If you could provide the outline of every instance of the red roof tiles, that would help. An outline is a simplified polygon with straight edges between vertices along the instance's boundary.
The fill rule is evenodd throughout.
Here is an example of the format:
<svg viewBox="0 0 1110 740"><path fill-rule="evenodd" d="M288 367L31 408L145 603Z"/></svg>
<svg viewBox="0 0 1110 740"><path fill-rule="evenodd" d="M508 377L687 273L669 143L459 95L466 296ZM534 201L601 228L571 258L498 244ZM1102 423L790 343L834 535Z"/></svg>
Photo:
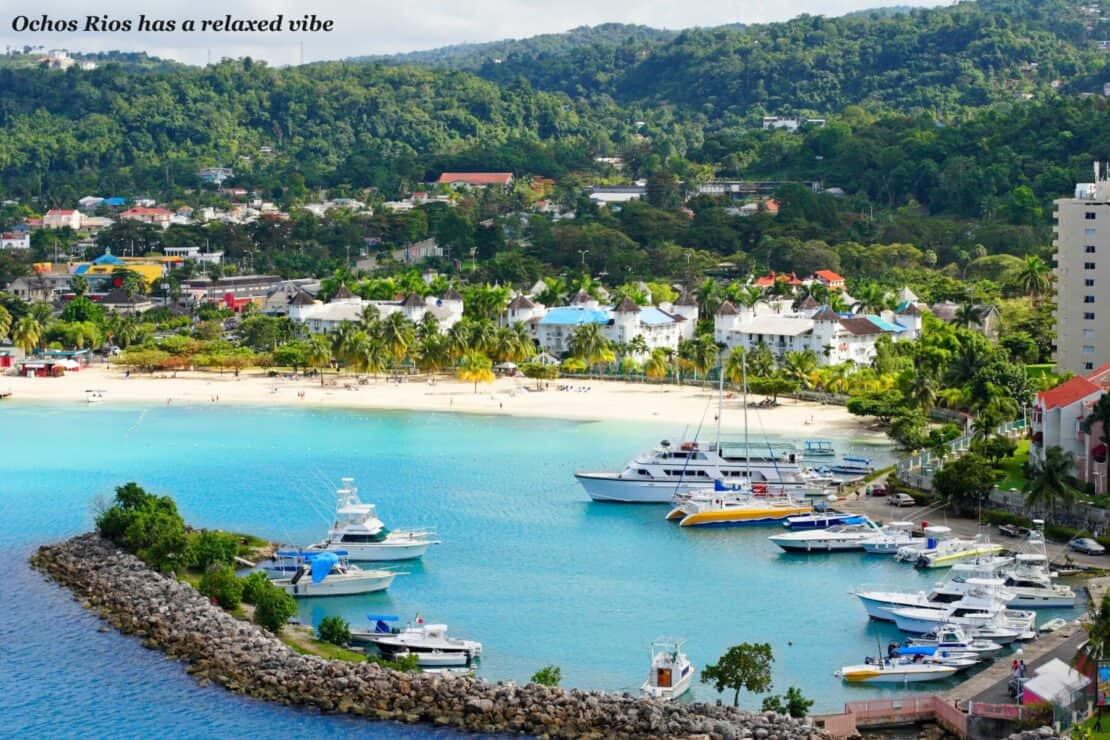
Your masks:
<svg viewBox="0 0 1110 740"><path fill-rule="evenodd" d="M512 173L468 172L443 172L438 180L438 184L447 184L462 183L475 186L498 185L508 185L512 179Z"/></svg>
<svg viewBox="0 0 1110 740"><path fill-rule="evenodd" d="M1094 393L1100 392L1100 387L1086 378L1078 375L1051 389L1037 393L1038 403L1045 409L1061 408L1072 404Z"/></svg>

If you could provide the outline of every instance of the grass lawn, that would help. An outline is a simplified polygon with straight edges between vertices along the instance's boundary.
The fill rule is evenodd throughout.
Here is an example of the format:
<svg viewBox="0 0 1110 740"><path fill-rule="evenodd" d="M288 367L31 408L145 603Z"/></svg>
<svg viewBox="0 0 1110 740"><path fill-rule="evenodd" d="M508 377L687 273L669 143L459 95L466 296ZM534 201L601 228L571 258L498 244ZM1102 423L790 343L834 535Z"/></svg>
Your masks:
<svg viewBox="0 0 1110 740"><path fill-rule="evenodd" d="M1027 375L1029 378L1039 377L1047 374L1051 374L1054 366L1052 363L1047 363L1043 364L1029 364L1025 366Z"/></svg>
<svg viewBox="0 0 1110 740"><path fill-rule="evenodd" d="M1085 734L1077 734L1074 736L1085 738L1088 740L1110 740L1110 714L1105 714L1102 723L1102 731L1097 731L1094 729L1097 717L1092 716L1091 718L1077 726L1085 731Z"/></svg>
<svg viewBox="0 0 1110 740"><path fill-rule="evenodd" d="M1021 491L1026 481L1024 471L1028 461L1029 455L1030 440L1026 439L1018 440L1018 446L1014 456L1001 461L999 467L1006 476L999 480L997 486L1006 492L1013 488Z"/></svg>

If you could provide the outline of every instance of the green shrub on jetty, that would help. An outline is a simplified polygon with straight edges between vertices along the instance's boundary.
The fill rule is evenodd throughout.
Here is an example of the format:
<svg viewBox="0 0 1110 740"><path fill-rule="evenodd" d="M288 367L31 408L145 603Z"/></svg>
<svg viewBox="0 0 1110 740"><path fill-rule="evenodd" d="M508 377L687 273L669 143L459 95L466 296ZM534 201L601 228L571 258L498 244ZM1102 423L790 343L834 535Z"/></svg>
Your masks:
<svg viewBox="0 0 1110 740"><path fill-rule="evenodd" d="M243 581L236 576L234 571L229 565L221 564L211 565L199 582L198 590L204 595L212 599L220 606L229 611L237 609L241 603L244 587Z"/></svg>
<svg viewBox="0 0 1110 740"><path fill-rule="evenodd" d="M239 538L235 535L218 531L205 530L192 534L190 546L190 554L191 564L196 568L202 571L207 571L213 564L221 564L232 565L239 551Z"/></svg>
<svg viewBox="0 0 1110 740"><path fill-rule="evenodd" d="M337 616L327 616L321 621L317 629L319 640L339 646L343 646L350 642L351 636L348 622L341 617Z"/></svg>
<svg viewBox="0 0 1110 740"><path fill-rule="evenodd" d="M121 547L138 556L158 571L169 572L189 565L189 540L184 523L172 498L165 496L160 497L148 493L134 481L116 488L114 503L99 514L96 519L96 526L99 533Z"/></svg>
<svg viewBox="0 0 1110 740"><path fill-rule="evenodd" d="M561 680L561 669L555 665L547 665L538 671L531 677L530 681L540 685L553 687L558 686Z"/></svg>
<svg viewBox="0 0 1110 740"><path fill-rule="evenodd" d="M242 601L249 604L256 604L259 596L270 583L269 579L265 573L261 571L255 571L250 573L241 579L243 584Z"/></svg>
<svg viewBox="0 0 1110 740"><path fill-rule="evenodd" d="M261 626L275 634L279 633L290 617L296 615L296 603L292 596L279 587L268 582L255 597L255 610L254 621Z"/></svg>

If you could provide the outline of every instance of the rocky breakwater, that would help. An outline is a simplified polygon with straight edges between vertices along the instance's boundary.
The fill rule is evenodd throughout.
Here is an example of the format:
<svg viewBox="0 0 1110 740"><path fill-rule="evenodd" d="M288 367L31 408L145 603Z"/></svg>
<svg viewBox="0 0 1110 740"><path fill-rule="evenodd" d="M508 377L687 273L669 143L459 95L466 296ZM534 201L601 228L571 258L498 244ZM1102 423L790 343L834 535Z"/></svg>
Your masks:
<svg viewBox="0 0 1110 740"><path fill-rule="evenodd" d="M480 732L513 732L552 737L688 737L786 739L829 737L825 733L797 720L771 713L748 713L713 704L666 704L609 693L493 683L476 679L402 673L368 663L336 661L298 654L268 632L215 606L188 584L152 571L146 564L93 533L39 549L31 561L37 568L68 588L121 632L142 637L144 646L158 649L186 663L186 670L202 683L214 682L230 690L267 700L378 719L439 725Z"/></svg>

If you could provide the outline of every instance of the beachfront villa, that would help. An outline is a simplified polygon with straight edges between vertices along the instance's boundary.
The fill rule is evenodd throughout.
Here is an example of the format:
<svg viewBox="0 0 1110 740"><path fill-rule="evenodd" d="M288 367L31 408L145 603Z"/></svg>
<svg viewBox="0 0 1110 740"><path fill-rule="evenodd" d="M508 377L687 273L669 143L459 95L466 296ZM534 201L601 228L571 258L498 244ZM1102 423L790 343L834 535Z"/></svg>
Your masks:
<svg viewBox="0 0 1110 740"><path fill-rule="evenodd" d="M1089 433L1082 430L1082 423L1103 395L1110 391L1110 363L1086 375L1077 375L1049 390L1037 393L1031 414L1032 442L1030 448L1030 462L1038 462L1043 459L1045 450L1051 447L1059 447L1072 455L1076 478L1094 485L1096 493L1105 493L1110 487L1108 479L1108 450L1101 441L1102 433L1101 424L1094 423Z"/></svg>
<svg viewBox="0 0 1110 740"><path fill-rule="evenodd" d="M779 360L786 352L812 350L822 365L832 365L850 361L862 365L869 364L875 356L875 343L879 337L885 335L897 340L915 332L901 324L880 316L868 315L838 314L827 306L818 306L815 301L806 301L795 311L790 299L780 300L760 300L749 306L736 307L730 300L722 303L714 317L714 339L728 348L740 347L749 350L760 344L765 344ZM918 312L916 328L920 328L920 316Z"/></svg>
<svg viewBox="0 0 1110 740"><path fill-rule="evenodd" d="M686 293L673 304L641 307L626 296L614 305L604 305L583 291L579 291L569 306L546 308L521 296L514 300L503 316L503 322L511 315L521 316L530 311L529 318L523 320L531 326L538 345L544 350L559 355L569 351L571 335L578 326L591 323L599 325L603 336L613 343L628 344L638 336L645 340L649 352L657 348L677 349L680 340L692 338L695 332L698 315L697 303Z"/></svg>
<svg viewBox="0 0 1110 740"><path fill-rule="evenodd" d="M451 288L441 297L430 296L422 297L414 293L399 301L364 300L355 295L345 286L341 285L334 296L325 304L303 290L296 293L288 305L288 317L294 321L305 324L311 333L328 333L334 331L344 322L359 322L367 306L376 306L381 318L400 312L410 321L418 324L429 314L437 320L440 332L444 332L462 319L463 311L463 297Z"/></svg>

